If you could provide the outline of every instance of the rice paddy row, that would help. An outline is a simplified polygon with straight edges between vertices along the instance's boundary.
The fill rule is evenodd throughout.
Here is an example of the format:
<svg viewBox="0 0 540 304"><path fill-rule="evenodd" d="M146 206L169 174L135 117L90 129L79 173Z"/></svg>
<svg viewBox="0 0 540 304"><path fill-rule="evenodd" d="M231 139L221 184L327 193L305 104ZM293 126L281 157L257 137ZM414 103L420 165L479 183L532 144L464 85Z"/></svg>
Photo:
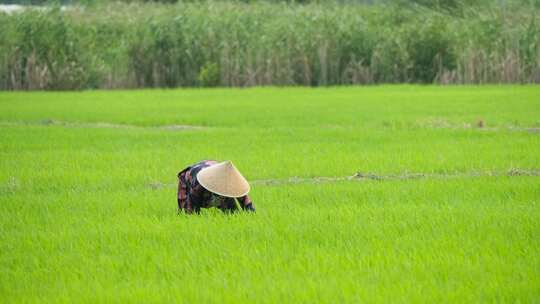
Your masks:
<svg viewBox="0 0 540 304"><path fill-rule="evenodd" d="M110 91L63 93L0 93L0 217L0 302L105 302L120 301L235 302L435 302L535 302L539 297L540 206L540 133L533 131L540 126L540 87L533 86L447 87L387 86L363 88L297 89ZM227 216L211 209L198 216L176 215L175 176L186 165L203 158L232 159L250 182L257 213ZM165 126L196 126L172 129Z"/></svg>

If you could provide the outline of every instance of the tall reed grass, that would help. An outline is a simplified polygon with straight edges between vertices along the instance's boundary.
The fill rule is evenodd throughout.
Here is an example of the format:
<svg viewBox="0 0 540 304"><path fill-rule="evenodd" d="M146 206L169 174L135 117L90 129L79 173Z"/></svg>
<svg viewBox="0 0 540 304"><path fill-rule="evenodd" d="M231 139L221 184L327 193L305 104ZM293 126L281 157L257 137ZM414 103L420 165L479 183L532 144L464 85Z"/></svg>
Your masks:
<svg viewBox="0 0 540 304"><path fill-rule="evenodd" d="M306 5L261 2L249 4L225 1L217 2L163 4L104 4L62 11L58 9L31 10L9 15L0 13L0 89L64 89L209 86L299 85L314 86L383 83L540 83L540 9L533 6L511 8L494 5L482 7L461 7L459 11L426 8L422 6L341 4L310 4Z"/></svg>

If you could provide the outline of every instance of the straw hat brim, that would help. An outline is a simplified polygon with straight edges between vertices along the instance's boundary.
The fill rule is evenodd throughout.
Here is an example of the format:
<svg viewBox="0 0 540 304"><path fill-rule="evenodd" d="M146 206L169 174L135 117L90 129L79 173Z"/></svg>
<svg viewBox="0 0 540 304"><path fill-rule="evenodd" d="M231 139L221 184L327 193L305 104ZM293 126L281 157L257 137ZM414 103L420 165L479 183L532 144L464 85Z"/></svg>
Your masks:
<svg viewBox="0 0 540 304"><path fill-rule="evenodd" d="M250 186L248 182L230 161L225 161L202 169L197 175L197 180L201 186L209 191L222 196L235 198L245 196L250 190Z"/></svg>

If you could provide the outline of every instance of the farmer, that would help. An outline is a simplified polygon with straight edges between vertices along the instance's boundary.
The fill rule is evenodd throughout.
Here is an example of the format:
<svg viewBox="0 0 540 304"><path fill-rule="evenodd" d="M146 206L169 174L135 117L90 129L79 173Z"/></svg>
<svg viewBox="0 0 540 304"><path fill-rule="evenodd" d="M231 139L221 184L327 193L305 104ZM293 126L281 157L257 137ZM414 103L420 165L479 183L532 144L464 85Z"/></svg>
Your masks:
<svg viewBox="0 0 540 304"><path fill-rule="evenodd" d="M184 169L178 175L179 182L178 187L178 203L179 211L184 211L190 214L194 212L199 213L201 208L205 208L216 207L225 212L235 212L238 208L235 198L243 210L255 212L255 209L251 200L247 195L250 189L250 187L247 181L230 161L220 162L209 160L203 160Z"/></svg>

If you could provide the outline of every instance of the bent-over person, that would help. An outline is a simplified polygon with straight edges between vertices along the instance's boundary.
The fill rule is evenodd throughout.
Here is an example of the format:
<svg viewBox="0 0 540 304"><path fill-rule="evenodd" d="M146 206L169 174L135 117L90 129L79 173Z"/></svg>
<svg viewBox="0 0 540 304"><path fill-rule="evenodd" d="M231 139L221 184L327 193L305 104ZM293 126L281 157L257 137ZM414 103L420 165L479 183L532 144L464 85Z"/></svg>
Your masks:
<svg viewBox="0 0 540 304"><path fill-rule="evenodd" d="M201 208L207 208L216 207L225 212L234 212L239 210L238 205L243 210L255 212L254 204L247 194L251 188L246 180L230 161L220 162L212 160L203 160L186 168L178 173L179 184L178 185L178 205L179 211L183 211L190 214L194 212L199 213Z"/></svg>

